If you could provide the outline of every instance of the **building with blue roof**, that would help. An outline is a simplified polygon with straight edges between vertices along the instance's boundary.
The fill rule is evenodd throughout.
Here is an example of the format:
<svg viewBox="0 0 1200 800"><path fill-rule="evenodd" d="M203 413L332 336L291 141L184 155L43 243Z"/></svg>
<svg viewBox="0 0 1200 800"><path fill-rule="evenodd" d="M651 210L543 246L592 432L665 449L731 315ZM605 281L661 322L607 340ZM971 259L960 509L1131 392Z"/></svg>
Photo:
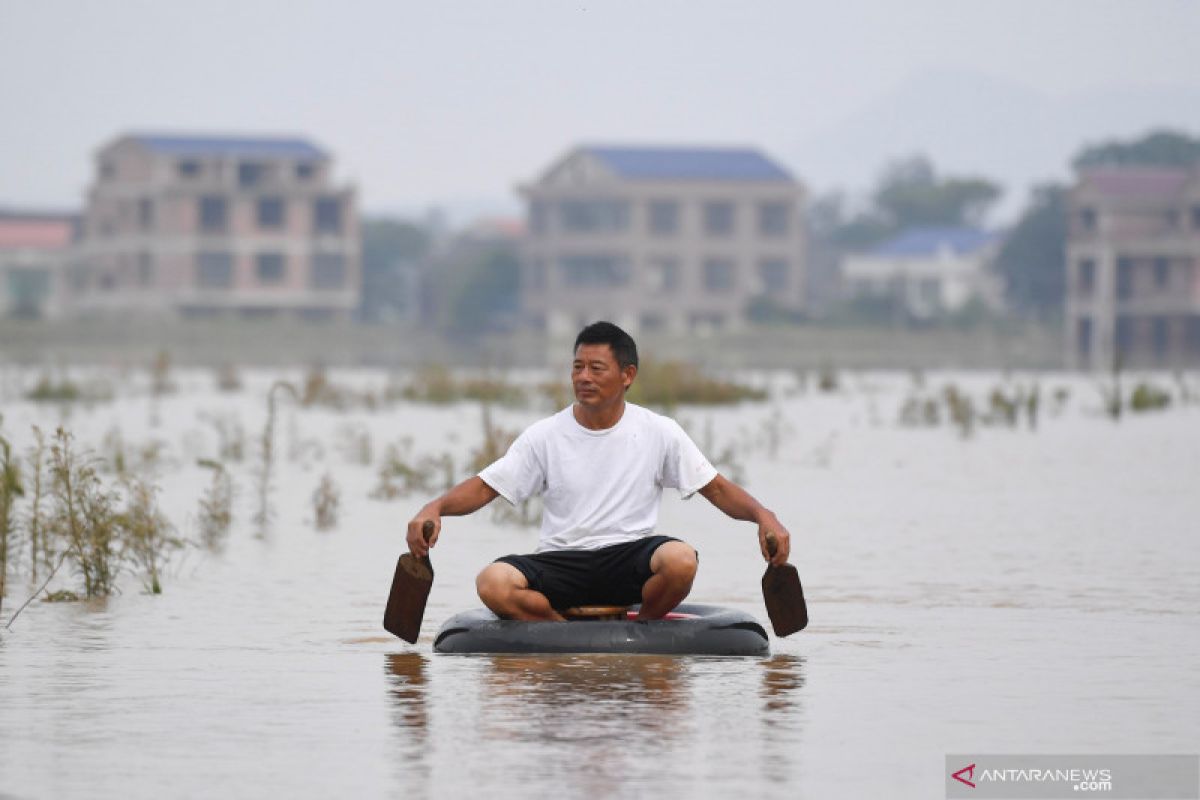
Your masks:
<svg viewBox="0 0 1200 800"><path fill-rule="evenodd" d="M804 187L788 170L755 147L623 146L590 144L578 146L550 165L537 180L519 188L527 204L527 242L523 267L522 306L529 325L555 334L572 335L584 324L604 317L634 331L712 332L742 327L751 308L798 312L803 308L805 283Z"/></svg>
<svg viewBox="0 0 1200 800"><path fill-rule="evenodd" d="M966 227L931 226L910 228L864 253L847 256L841 265L843 285L849 297L890 298L913 319L929 319L943 313L959 311L972 302L982 303L987 308L997 311L1003 307L1002 285L991 269L991 264L1003 242L1003 233Z"/></svg>
<svg viewBox="0 0 1200 800"><path fill-rule="evenodd" d="M347 317L359 307L361 288L361 245L355 189L333 184L331 155L303 137L133 133L119 137L96 152L96 176L86 199L80 262L73 281L75 307L81 312L134 311L204 315L231 313L258 316L293 314L308 318Z"/></svg>

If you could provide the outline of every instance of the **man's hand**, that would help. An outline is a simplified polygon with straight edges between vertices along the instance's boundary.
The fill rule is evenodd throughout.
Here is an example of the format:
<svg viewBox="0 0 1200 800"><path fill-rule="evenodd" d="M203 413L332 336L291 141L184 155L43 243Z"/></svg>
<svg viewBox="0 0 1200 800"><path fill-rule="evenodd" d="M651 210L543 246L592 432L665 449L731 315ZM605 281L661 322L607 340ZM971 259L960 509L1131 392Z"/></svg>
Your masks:
<svg viewBox="0 0 1200 800"><path fill-rule="evenodd" d="M790 534L772 514L770 519L760 522L758 534L760 543L760 547L763 557L773 565L778 566L787 562L790 554ZM773 534L776 542L776 551L773 558L770 554L767 545L767 533Z"/></svg>
<svg viewBox="0 0 1200 800"><path fill-rule="evenodd" d="M427 556L431 547L435 545L440 534L441 520L440 512L426 505L408 524L406 540L411 553L420 559ZM433 532L427 544L423 534L423 527L427 521L433 521Z"/></svg>

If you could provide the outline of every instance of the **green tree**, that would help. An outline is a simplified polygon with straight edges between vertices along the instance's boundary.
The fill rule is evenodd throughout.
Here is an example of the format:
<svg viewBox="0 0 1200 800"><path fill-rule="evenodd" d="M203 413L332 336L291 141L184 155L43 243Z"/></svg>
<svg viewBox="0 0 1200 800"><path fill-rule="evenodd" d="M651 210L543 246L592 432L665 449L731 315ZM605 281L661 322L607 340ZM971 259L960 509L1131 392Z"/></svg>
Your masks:
<svg viewBox="0 0 1200 800"><path fill-rule="evenodd" d="M361 224L363 249L362 261L363 273L363 294L361 311L364 318L370 320L378 319L390 309L401 309L415 300L406 296L407 287L402 274L402 267L407 264L416 264L426 258L429 252L431 236L423 225L392 217L365 218Z"/></svg>
<svg viewBox="0 0 1200 800"><path fill-rule="evenodd" d="M520 259L514 247L497 244L480 251L471 253L451 267L451 272L458 277L450 293L450 316L447 327L453 332L468 334L478 334L500 326L504 317L512 315L517 310L520 275Z"/></svg>
<svg viewBox="0 0 1200 800"><path fill-rule="evenodd" d="M1072 165L1077 169L1101 166L1187 166L1200 163L1200 138L1194 138L1184 133L1166 130L1157 130L1131 141L1112 140L1082 148L1072 161Z"/></svg>
<svg viewBox="0 0 1200 800"><path fill-rule="evenodd" d="M1065 249L1067 234L1067 189L1053 183L1034 188L1028 206L1008 235L994 263L994 267L1003 280L1008 301L1014 309L1040 318L1055 317L1061 313L1065 290Z"/></svg>
<svg viewBox="0 0 1200 800"><path fill-rule="evenodd" d="M915 226L941 225L978 227L983 225L986 214L1002 194L1001 187L981 177L938 177L931 162L923 156L914 156L892 162L884 171L874 194L875 211L896 231Z"/></svg>

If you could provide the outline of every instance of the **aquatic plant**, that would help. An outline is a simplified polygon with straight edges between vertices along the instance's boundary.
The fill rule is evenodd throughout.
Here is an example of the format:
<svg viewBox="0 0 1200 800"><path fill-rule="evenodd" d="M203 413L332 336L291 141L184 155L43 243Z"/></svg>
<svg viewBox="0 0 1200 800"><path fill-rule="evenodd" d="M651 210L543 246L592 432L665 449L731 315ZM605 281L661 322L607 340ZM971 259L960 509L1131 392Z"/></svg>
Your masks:
<svg viewBox="0 0 1200 800"><path fill-rule="evenodd" d="M294 387L286 381L276 381L269 389L267 395L267 415L260 441L258 470L256 476L256 484L258 504L253 519L258 528L258 535L264 536L268 530L273 514L270 498L272 488L274 461L274 431L277 415L277 394L284 394L297 401L298 395Z"/></svg>
<svg viewBox="0 0 1200 800"><path fill-rule="evenodd" d="M413 443L411 437L404 437L397 443L388 446L378 471L379 482L369 495L376 499L389 500L409 495L415 492L429 493L439 486L445 489L453 485L454 472L452 456L448 453L437 455L424 454L419 456L413 456Z"/></svg>
<svg viewBox="0 0 1200 800"><path fill-rule="evenodd" d="M2 608L6 589L10 544L15 533L15 515L14 510L16 498L23 494L19 464L12 454L10 444L6 438L0 435L0 608Z"/></svg>
<svg viewBox="0 0 1200 800"><path fill-rule="evenodd" d="M510 406L519 406L527 402L527 395L523 388L493 375L487 369L481 376L456 379L448 368L440 364L427 364L420 367L402 391L403 398L412 401L440 404L446 404L463 400L473 400Z"/></svg>
<svg viewBox="0 0 1200 800"><path fill-rule="evenodd" d="M1164 409L1170 406L1171 400L1170 394L1149 382L1142 382L1136 385L1130 397L1129 404L1130 410L1134 412L1144 412Z"/></svg>
<svg viewBox="0 0 1200 800"><path fill-rule="evenodd" d="M315 525L318 530L326 531L336 527L337 523L340 500L340 492L329 473L326 473L314 491L312 497Z"/></svg>
<svg viewBox="0 0 1200 800"><path fill-rule="evenodd" d="M57 402L68 403L80 400L83 395L81 388L73 382L65 378L57 382L53 381L49 375L42 375L32 390L25 394L26 399L35 402Z"/></svg>
<svg viewBox="0 0 1200 800"><path fill-rule="evenodd" d="M32 580L37 581L40 566L51 569L52 554L51 550L52 542L47 530L44 514L43 502L45 497L44 483L45 463L45 437L39 426L32 426L34 437L34 444L28 451L28 485L30 489L29 508L26 525L29 534L31 573Z"/></svg>
<svg viewBox="0 0 1200 800"><path fill-rule="evenodd" d="M234 415L221 415L212 413L200 412L200 419L210 424L213 428L217 437L217 459L223 462L240 462L244 459L245 443L245 433L241 421Z"/></svg>
<svg viewBox="0 0 1200 800"><path fill-rule="evenodd" d="M65 551L84 581L84 595L89 598L109 596L113 591L119 562L119 538L113 506L114 495L103 486L96 469L96 461L87 452L79 453L73 448L73 436L60 426L51 444L49 463L51 511L48 521L50 528L63 543Z"/></svg>
<svg viewBox="0 0 1200 800"><path fill-rule="evenodd" d="M832 363L827 362L821 365L818 375L818 388L820 392L827 393L837 392L839 386L839 380L837 371Z"/></svg>
<svg viewBox="0 0 1200 800"><path fill-rule="evenodd" d="M213 477L199 502L198 525L201 543L211 551L219 550L224 544L232 524L233 485L231 476L221 463L201 458L196 464L211 471Z"/></svg>
<svg viewBox="0 0 1200 800"><path fill-rule="evenodd" d="M171 361L169 352L161 349L156 355L150 367L151 385L151 392L155 399L174 392L178 389L171 377Z"/></svg>
<svg viewBox="0 0 1200 800"><path fill-rule="evenodd" d="M128 482L128 494L125 508L115 517L121 532L124 557L143 573L143 584L147 592L154 594L162 594L161 571L171 552L182 547L184 542L175 536L173 526L159 508L155 497L157 488L141 480L133 479Z"/></svg>
<svg viewBox="0 0 1200 800"><path fill-rule="evenodd" d="M226 393L233 393L241 391L242 387L242 382L239 374L235 366L230 363L225 363L216 368L215 378L215 382L219 391Z"/></svg>
<svg viewBox="0 0 1200 800"><path fill-rule="evenodd" d="M672 410L682 404L703 405L721 405L741 402L766 400L768 393L764 390L729 381L710 378L694 365L678 362L657 362L646 360L639 367L637 377L625 396L632 402Z"/></svg>

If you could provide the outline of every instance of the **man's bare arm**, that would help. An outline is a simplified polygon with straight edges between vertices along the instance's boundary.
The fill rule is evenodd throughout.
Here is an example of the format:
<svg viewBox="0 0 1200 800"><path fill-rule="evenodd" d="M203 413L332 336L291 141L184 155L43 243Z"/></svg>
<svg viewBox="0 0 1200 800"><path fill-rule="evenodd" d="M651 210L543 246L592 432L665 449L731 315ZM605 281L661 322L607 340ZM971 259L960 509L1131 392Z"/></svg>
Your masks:
<svg viewBox="0 0 1200 800"><path fill-rule="evenodd" d="M436 543L440 534L441 516L457 516L470 514L488 504L497 497L498 492L477 476L473 476L455 486L439 497L424 506L408 524L406 540L410 550L415 556L422 557L428 554L428 549ZM434 533L427 545L422 534L423 523L428 520L434 521Z"/></svg>
<svg viewBox="0 0 1200 800"><path fill-rule="evenodd" d="M790 534L773 513L737 484L719 474L698 492L715 506L731 518L757 523L761 551L764 558L776 565L785 564L790 554ZM777 551L774 558L769 557L766 545L766 535L769 531L774 533L777 541Z"/></svg>

